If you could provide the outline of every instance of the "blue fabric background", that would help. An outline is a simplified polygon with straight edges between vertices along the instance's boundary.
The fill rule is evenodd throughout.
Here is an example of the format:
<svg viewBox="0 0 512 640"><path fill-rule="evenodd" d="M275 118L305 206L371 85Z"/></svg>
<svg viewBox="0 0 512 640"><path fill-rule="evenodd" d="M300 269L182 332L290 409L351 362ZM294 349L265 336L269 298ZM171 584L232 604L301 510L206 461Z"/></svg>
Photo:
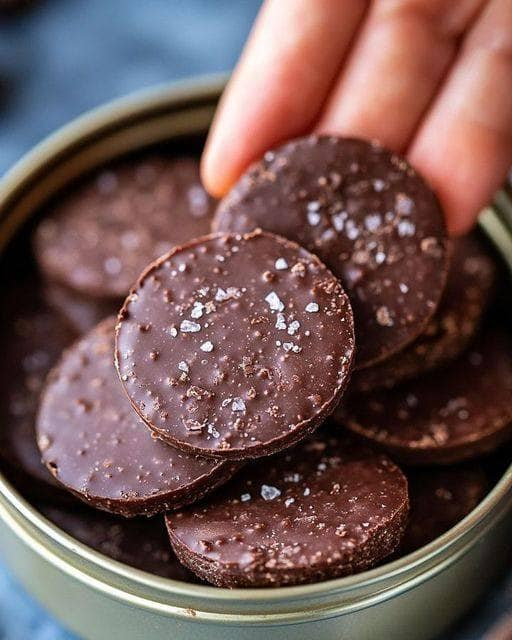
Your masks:
<svg viewBox="0 0 512 640"><path fill-rule="evenodd" d="M0 20L0 175L37 142L55 129L81 113L110 99L148 86L197 74L230 70L237 58L259 5L257 0L42 0L40 4L18 16ZM0 564L0 640L72 640L72 636L47 614L17 585ZM512 574L481 605L473 615L447 636L452 640L478 640L500 614L512 605Z"/></svg>

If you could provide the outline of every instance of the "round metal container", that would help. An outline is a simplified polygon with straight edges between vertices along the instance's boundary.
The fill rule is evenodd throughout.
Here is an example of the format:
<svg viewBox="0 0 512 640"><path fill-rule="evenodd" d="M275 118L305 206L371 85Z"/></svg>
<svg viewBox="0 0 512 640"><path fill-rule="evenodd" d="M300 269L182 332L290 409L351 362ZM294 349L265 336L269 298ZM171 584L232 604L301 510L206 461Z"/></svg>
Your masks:
<svg viewBox="0 0 512 640"><path fill-rule="evenodd" d="M153 639L264 640L356 639L385 638L419 640L436 636L472 606L507 563L512 533L512 465L484 501L453 529L416 553L359 575L298 587L233 591L166 580L122 565L80 544L47 521L0 475L0 551L5 563L32 594L73 631L85 638ZM4 248L14 233L61 188L86 171L119 156L162 141L178 141L206 133L225 79L211 78L178 84L114 102L77 120L39 145L11 170L0 184L0 249ZM512 234L490 208L483 214L482 226L511 267L512 263Z"/></svg>

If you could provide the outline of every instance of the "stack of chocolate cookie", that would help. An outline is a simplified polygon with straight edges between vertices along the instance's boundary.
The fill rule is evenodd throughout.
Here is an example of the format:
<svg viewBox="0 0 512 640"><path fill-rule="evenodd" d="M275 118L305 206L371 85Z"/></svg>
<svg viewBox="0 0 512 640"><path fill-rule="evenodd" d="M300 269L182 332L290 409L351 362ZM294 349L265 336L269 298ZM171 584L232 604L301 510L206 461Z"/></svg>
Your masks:
<svg viewBox="0 0 512 640"><path fill-rule="evenodd" d="M59 484L91 507L110 512L93 538L77 534L77 509L67 520L64 507L44 507L51 518L87 543L128 563L154 571L156 556L168 566L157 573L187 579L177 571L177 559L199 579L227 587L278 586L319 581L364 570L399 552L410 552L452 526L477 504L489 487L485 471L467 460L492 452L512 434L512 353L508 334L493 323L480 329L495 287L497 268L485 246L475 236L448 243L442 210L432 192L406 161L379 146L360 140L310 136L282 146L251 166L216 210L198 183L194 162L155 160L128 164L88 182L41 222L36 234L36 256L53 304L85 334L65 351L49 375L40 400L36 429L42 460ZM143 525L158 542L158 552L131 559L137 547L107 539L116 517L154 516ZM157 514L165 514L171 548L162 550L162 525ZM90 327L109 305L121 311ZM118 518L118 531L138 530L143 530Z"/></svg>

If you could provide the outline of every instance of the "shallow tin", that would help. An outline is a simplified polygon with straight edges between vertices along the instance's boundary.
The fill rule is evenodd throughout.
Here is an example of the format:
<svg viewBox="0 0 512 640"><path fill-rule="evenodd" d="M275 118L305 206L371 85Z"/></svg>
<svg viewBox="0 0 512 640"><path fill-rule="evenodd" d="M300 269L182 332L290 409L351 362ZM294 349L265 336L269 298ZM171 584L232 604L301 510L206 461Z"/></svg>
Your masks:
<svg viewBox="0 0 512 640"><path fill-rule="evenodd" d="M365 639L385 638L418 640L435 637L472 606L508 562L512 536L512 465L483 502L456 527L416 553L362 574L306 586L253 590L229 590L183 583L156 577L120 564L75 541L43 517L0 475L0 551L4 561L28 590L73 631L85 638L160 639L257 640ZM69 124L37 147L15 166L0 183L0 248L4 248L12 236L50 197L76 177L106 161L156 143L200 135L207 130L223 85L223 78L208 78L177 84L116 101ZM483 215L482 226L512 269L512 235L495 211L488 209Z"/></svg>

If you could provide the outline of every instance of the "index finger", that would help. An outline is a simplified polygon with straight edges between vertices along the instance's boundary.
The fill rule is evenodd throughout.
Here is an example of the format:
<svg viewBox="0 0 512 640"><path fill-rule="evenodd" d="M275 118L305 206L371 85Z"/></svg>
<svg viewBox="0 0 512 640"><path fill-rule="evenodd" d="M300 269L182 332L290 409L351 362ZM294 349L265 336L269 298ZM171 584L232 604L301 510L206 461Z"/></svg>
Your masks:
<svg viewBox="0 0 512 640"><path fill-rule="evenodd" d="M241 59L224 94L211 130L202 161L202 176L205 186L213 195L220 196L226 192L251 161L259 157L269 148L286 139L300 135L311 127L318 114L337 75L342 61L367 5L366 0L325 0L313 3L309 0L267 0L258 17Z"/></svg>

